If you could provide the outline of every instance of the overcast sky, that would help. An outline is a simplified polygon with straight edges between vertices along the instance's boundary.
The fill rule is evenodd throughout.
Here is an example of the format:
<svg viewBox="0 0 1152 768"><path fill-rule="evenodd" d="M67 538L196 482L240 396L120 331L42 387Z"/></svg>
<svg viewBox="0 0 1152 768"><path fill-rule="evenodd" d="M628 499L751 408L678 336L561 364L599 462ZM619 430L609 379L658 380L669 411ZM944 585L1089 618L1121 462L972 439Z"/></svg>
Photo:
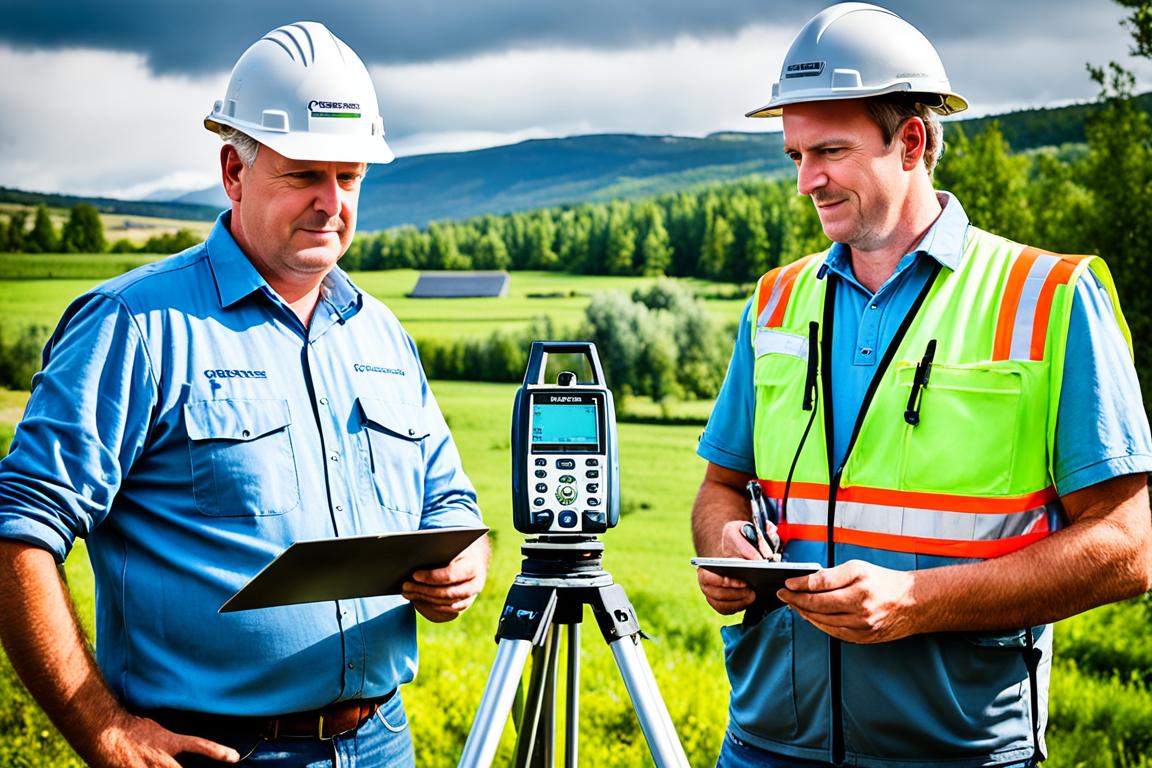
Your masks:
<svg viewBox="0 0 1152 768"><path fill-rule="evenodd" d="M231 66L246 47L274 27L297 20L321 21L361 54L375 80L389 142L399 155L462 150L535 138L609 132L696 135L725 130L778 131L778 120L746 120L743 113L766 102L788 44L805 21L829 3L818 0L477 0L324 0L202 0L172 3L153 0L0 0L0 185L40 191L135 197L163 188L196 189L216 183L216 138L203 129L201 120L224 91ZM1138 73L1140 91L1152 84L1152 63L1129 58L1130 34L1120 26L1125 10L1110 0L891 0L888 5L922 30L937 45L954 89L969 99L973 115L1088 100L1098 93L1084 66L1116 60Z"/></svg>

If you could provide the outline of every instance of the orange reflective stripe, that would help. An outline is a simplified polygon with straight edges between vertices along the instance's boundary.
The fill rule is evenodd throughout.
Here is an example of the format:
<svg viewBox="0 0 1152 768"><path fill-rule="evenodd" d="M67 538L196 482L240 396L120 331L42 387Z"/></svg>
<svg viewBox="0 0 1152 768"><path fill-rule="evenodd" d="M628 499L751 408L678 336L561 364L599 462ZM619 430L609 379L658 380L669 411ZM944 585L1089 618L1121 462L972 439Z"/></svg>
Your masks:
<svg viewBox="0 0 1152 768"><path fill-rule="evenodd" d="M759 281L758 294L758 300L756 310L756 317L759 318L771 297L777 280L784 267L778 267L771 270L761 277Z"/></svg>
<svg viewBox="0 0 1152 768"><path fill-rule="evenodd" d="M1057 285L1067 285L1078 263L1086 256L1060 256L1060 260L1049 273L1042 288L1036 309L1030 348L1030 360L1043 360L1046 338L1052 301Z"/></svg>
<svg viewBox="0 0 1152 768"><path fill-rule="evenodd" d="M1049 534L1046 530L1003 539L987 541L962 541L934 539L834 528L834 543L854 545L875 549L908 553L951 557L988 559L997 557L1025 548ZM785 522L779 526L779 533L784 541L792 539L819 542L827 542L827 530L825 526L789 524Z"/></svg>
<svg viewBox="0 0 1152 768"><path fill-rule="evenodd" d="M804 267L810 262L814 255L809 255L785 267L780 277L781 294L776 306L766 324L767 327L781 327L784 313L797 276Z"/></svg>
<svg viewBox="0 0 1152 768"><path fill-rule="evenodd" d="M1024 248L1013 263L1001 300L998 316L992 356L992 360L1004 360L1009 359L1015 319L1026 279L1037 257L1041 253L1040 249L1028 246Z"/></svg>
<svg viewBox="0 0 1152 768"><path fill-rule="evenodd" d="M837 492L837 501L908 507L930 510L983 513L1010 513L1030 510L1056 501L1059 497L1055 488L1051 487L1035 492L1013 496L987 497L884 489L856 486L840 488ZM828 484L793 482L789 488L789 496L796 498L823 500L829 497L829 488ZM785 483L780 481L759 480L761 486L770 498L784 498Z"/></svg>

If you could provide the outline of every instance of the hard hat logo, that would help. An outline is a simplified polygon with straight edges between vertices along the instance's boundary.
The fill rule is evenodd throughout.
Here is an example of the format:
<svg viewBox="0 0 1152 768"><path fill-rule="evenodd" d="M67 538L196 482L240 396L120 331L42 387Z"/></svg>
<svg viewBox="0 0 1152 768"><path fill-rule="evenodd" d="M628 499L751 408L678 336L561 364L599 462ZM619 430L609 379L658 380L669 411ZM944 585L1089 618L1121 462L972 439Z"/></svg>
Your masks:
<svg viewBox="0 0 1152 768"><path fill-rule="evenodd" d="M224 99L218 101L203 123L210 130L217 131L223 126L234 128L290 159L335 162L388 163L395 157L383 138L384 129L372 78L359 56L321 23L304 21L275 28L247 49L233 68ZM327 98L300 98L309 94L323 95Z"/></svg>
<svg viewBox="0 0 1152 768"><path fill-rule="evenodd" d="M360 104L353 102L337 102L312 100L308 105L310 117L335 118L361 118Z"/></svg>
<svg viewBox="0 0 1152 768"><path fill-rule="evenodd" d="M824 71L825 61L811 61L793 64L788 64L785 68L784 78L789 78L819 76Z"/></svg>
<svg viewBox="0 0 1152 768"><path fill-rule="evenodd" d="M843 2L827 8L808 22L799 32L785 56L779 79L774 83L770 103L746 114L750 117L779 117L786 105L809 102L866 98L893 93L907 93L941 114L951 114L967 108L967 101L953 91L935 48L914 26L885 8L861 2Z"/></svg>

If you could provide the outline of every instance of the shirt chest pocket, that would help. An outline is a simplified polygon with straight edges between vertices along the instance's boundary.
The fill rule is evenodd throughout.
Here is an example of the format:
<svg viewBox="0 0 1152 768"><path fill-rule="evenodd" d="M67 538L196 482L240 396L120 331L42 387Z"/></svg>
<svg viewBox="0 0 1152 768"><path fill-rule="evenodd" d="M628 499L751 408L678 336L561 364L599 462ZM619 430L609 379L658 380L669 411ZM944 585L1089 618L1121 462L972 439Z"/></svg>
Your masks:
<svg viewBox="0 0 1152 768"><path fill-rule="evenodd" d="M378 502L386 510L404 513L412 517L400 523L411 529L417 528L422 509L425 474L424 440L428 435L419 405L368 398L357 398L362 419L361 442L362 456Z"/></svg>
<svg viewBox="0 0 1152 768"><path fill-rule="evenodd" d="M291 414L286 400L259 400L231 399L189 402L184 407L196 508L203 514L212 516L239 517L278 515L291 511L300 505L300 492L290 428Z"/></svg>

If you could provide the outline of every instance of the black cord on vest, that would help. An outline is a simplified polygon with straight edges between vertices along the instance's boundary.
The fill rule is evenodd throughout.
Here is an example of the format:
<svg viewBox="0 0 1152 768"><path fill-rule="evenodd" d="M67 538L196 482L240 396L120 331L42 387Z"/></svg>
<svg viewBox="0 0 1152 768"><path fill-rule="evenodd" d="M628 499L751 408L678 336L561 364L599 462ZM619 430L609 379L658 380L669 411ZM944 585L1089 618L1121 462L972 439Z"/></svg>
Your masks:
<svg viewBox="0 0 1152 768"><path fill-rule="evenodd" d="M814 422L817 411L816 405L819 400L818 374L819 350L819 323L810 320L809 327L807 362L807 374L802 409L812 411L793 457L786 480L781 507L780 520L785 522L791 483L802 451Z"/></svg>

